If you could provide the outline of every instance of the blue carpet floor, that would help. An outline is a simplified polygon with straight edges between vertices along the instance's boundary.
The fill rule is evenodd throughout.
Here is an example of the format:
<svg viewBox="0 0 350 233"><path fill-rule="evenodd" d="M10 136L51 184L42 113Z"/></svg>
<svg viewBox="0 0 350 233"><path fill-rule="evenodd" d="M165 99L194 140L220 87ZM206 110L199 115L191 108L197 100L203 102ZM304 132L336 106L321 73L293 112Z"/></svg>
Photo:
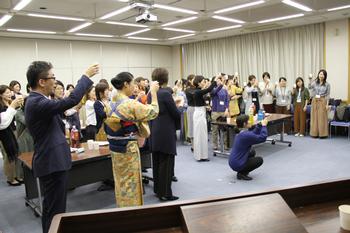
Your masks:
<svg viewBox="0 0 350 233"><path fill-rule="evenodd" d="M293 141L293 146L264 144L256 147L257 154L263 157L264 163L261 168L251 173L253 181L237 181L235 172L231 171L227 163L227 158L210 156L211 161L203 163L196 162L193 157L189 146L179 145L175 171L179 181L173 184L173 192L183 200L232 194L273 189L306 184L350 177L350 142L344 137L339 137L328 139L297 138L293 136L289 136L285 139ZM41 227L40 218L36 218L31 210L24 205L25 187L9 187L4 176L1 161L0 166L0 229L3 233L41 233ZM97 190L101 183L97 183L78 188L68 193L67 212L111 208L115 207L114 190L99 192ZM144 187L146 192L144 197L146 205L159 202L152 192L152 182Z"/></svg>

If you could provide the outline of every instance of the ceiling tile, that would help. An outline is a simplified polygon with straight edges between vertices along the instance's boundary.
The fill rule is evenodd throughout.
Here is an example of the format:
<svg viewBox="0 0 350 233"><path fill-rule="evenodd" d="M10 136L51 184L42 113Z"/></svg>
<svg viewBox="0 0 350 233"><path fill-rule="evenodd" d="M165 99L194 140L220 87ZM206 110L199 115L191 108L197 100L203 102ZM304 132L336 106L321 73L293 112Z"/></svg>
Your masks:
<svg viewBox="0 0 350 233"><path fill-rule="evenodd" d="M63 15L81 17L92 18L96 18L101 16L112 11L123 7L127 5L126 3L122 3L117 1L107 0L34 0L23 9L26 11L55 14L58 15ZM41 10L40 7L46 7L46 10Z"/></svg>
<svg viewBox="0 0 350 233"><path fill-rule="evenodd" d="M65 32L74 27L82 23L80 22L72 21L60 20L50 19L46 19L34 17L15 15L13 18L4 25L7 28L26 29L39 30L43 30L61 32Z"/></svg>
<svg viewBox="0 0 350 233"><path fill-rule="evenodd" d="M236 5L245 4L243 3L251 2L251 0L200 0L196 0L198 1L192 0L183 0L181 1L177 1L173 4L170 5L174 6L198 11L202 10L207 11L213 11L225 8ZM166 1L169 3L174 2L174 1L170 0L172 1Z"/></svg>
<svg viewBox="0 0 350 233"><path fill-rule="evenodd" d="M315 10L317 10L333 8L345 5L349 5L350 3L350 1L348 0L316 0L318 1L312 0L299 0L298 2L311 8Z"/></svg>
<svg viewBox="0 0 350 233"><path fill-rule="evenodd" d="M190 22L187 24L179 26L176 28L187 29L197 31L204 31L212 29L230 26L237 25L235 24L230 22L218 20L210 18L208 19L202 20L191 22ZM173 26L178 26L176 25L175 25Z"/></svg>
<svg viewBox="0 0 350 233"><path fill-rule="evenodd" d="M160 39L167 39L173 37L180 36L189 33L178 32L162 30L163 29L156 29L135 35L132 36L139 37L155 38Z"/></svg>
<svg viewBox="0 0 350 233"><path fill-rule="evenodd" d="M4 0L0 1L0 9L11 9L21 0L15 0L11 1L7 0Z"/></svg>
<svg viewBox="0 0 350 233"><path fill-rule="evenodd" d="M143 29L142 28L130 27L118 25L113 25L102 23L95 23L90 26L83 29L78 32L81 33L88 33L99 34L118 35L122 35L139 30Z"/></svg>
<svg viewBox="0 0 350 233"><path fill-rule="evenodd" d="M302 13L302 11L296 8L288 6L288 5L282 3L276 4L257 8L233 13L225 16L229 17L242 20L248 22L254 22L262 20L291 15L295 14Z"/></svg>

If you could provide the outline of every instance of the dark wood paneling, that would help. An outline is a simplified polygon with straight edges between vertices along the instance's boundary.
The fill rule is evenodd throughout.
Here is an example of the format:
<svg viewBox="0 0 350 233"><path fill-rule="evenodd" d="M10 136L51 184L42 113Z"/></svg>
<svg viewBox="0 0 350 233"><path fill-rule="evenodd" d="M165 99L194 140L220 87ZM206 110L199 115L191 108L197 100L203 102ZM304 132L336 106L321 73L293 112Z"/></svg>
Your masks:
<svg viewBox="0 0 350 233"><path fill-rule="evenodd" d="M253 196L275 193L279 193L290 207L293 208L318 203L328 202L329 201L350 198L350 180L337 180L321 183L298 186L282 189L268 190L260 192L245 193L234 195L184 201L130 208L89 211L62 214L55 217L50 233L62 233L75 232L83 230L85 233L94 232L102 232L111 233L118 229L118 232L132 232L181 227L183 223L182 220L180 207L182 206L228 200Z"/></svg>
<svg viewBox="0 0 350 233"><path fill-rule="evenodd" d="M186 227L187 232L192 233L214 233L218 232L223 233L230 233L234 232L243 233L307 233L305 229L300 223L294 214L279 194L271 194L253 197L237 199L233 200L186 206L181 207Z"/></svg>

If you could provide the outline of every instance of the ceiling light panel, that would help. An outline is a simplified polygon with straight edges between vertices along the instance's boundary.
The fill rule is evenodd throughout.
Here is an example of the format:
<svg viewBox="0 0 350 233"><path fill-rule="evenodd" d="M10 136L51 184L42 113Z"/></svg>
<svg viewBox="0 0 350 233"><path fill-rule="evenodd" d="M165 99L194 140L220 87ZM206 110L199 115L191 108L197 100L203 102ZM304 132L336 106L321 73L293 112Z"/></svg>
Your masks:
<svg viewBox="0 0 350 233"><path fill-rule="evenodd" d="M157 41L160 39L155 38L151 38L141 37L126 37L129 39L140 40L153 41Z"/></svg>
<svg viewBox="0 0 350 233"><path fill-rule="evenodd" d="M231 18L217 15L213 15L215 16L212 16L212 18L224 21L232 22L235 23L244 24L245 22L241 20Z"/></svg>
<svg viewBox="0 0 350 233"><path fill-rule="evenodd" d="M135 35L135 36L139 37L156 38L161 40L165 40L169 38L180 36L186 34L190 34L192 33L187 33L176 31L171 31L160 29L152 29L152 30Z"/></svg>
<svg viewBox="0 0 350 233"><path fill-rule="evenodd" d="M79 21L85 21L85 19L81 18L70 17L62 16L51 15L41 14L36 14L30 13L26 15L33 17L46 18L62 20Z"/></svg>
<svg viewBox="0 0 350 233"><path fill-rule="evenodd" d="M14 32L28 33L32 33L47 34L56 34L56 32L52 31L35 30L23 29L16 29L10 28L8 29L7 30L7 31Z"/></svg>
<svg viewBox="0 0 350 233"><path fill-rule="evenodd" d="M12 15L6 14L7 15L3 15L0 19L0 27L6 24L12 17Z"/></svg>
<svg viewBox="0 0 350 233"><path fill-rule="evenodd" d="M122 26L135 27L145 28L149 27L147 25L132 23L118 22L112 21L108 21L104 23L106 23L109 24Z"/></svg>
<svg viewBox="0 0 350 233"><path fill-rule="evenodd" d="M21 1L17 3L13 9L15 11L19 11L21 10L29 4L32 0L21 0Z"/></svg>
<svg viewBox="0 0 350 233"><path fill-rule="evenodd" d="M329 11L334 11L346 9L350 8L350 5L344 5L342 6L336 7L328 9L326 10Z"/></svg>
<svg viewBox="0 0 350 233"><path fill-rule="evenodd" d="M189 14L198 14L198 12L182 8L166 5L158 4L154 4L153 6L154 8L158 8L160 9L172 11L184 13Z"/></svg>
<svg viewBox="0 0 350 233"><path fill-rule="evenodd" d="M110 18L123 13L128 11L132 9L133 7L129 5L128 5L124 7L111 12L104 15L99 18L100 19L102 20Z"/></svg>
<svg viewBox="0 0 350 233"><path fill-rule="evenodd" d="M148 28L146 29L144 29L132 32L124 35L126 37L127 37L139 34L145 32L152 30Z"/></svg>
<svg viewBox="0 0 350 233"><path fill-rule="evenodd" d="M191 30L184 29L172 28L166 27L162 29L169 31L182 32L191 33L195 33L195 31Z"/></svg>
<svg viewBox="0 0 350 233"><path fill-rule="evenodd" d="M98 37L111 38L115 36L111 35L97 34L79 33L75 33L74 35L81 36L94 37Z"/></svg>
<svg viewBox="0 0 350 233"><path fill-rule="evenodd" d="M134 32L141 29L141 28L126 26L121 26L109 24L101 22L99 23L95 23L90 26L89 26L78 31L77 32L77 33L96 34L111 35L115 35L122 36L129 33Z"/></svg>
<svg viewBox="0 0 350 233"><path fill-rule="evenodd" d="M283 16L281 17L268 19L264 20L258 21L258 23L266 23L278 21L285 20L289 19L296 18L304 16L304 14L297 14L293 15Z"/></svg>
<svg viewBox="0 0 350 233"><path fill-rule="evenodd" d="M299 9L304 11L308 12L312 11L312 9L295 1L289 0L284 0L282 1L283 3L288 5Z"/></svg>
<svg viewBox="0 0 350 233"><path fill-rule="evenodd" d="M265 1L263 0L258 0L260 1L256 1L248 3L238 5L230 7L227 7L223 9L215 11L214 14L219 14L233 11L241 9L250 7L258 5L265 3Z"/></svg>
<svg viewBox="0 0 350 233"><path fill-rule="evenodd" d="M82 24L81 24L69 30L68 32L76 32L93 24L91 22L87 22Z"/></svg>

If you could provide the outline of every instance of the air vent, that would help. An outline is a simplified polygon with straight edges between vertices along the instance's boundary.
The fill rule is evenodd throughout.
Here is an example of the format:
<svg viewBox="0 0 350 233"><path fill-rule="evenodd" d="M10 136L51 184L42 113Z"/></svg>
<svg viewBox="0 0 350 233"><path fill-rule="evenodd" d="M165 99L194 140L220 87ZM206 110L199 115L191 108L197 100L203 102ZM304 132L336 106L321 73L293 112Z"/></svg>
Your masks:
<svg viewBox="0 0 350 233"><path fill-rule="evenodd" d="M248 31L255 32L260 31L264 31L271 30L283 27L283 25L279 24L264 24L266 25L261 25L253 27L246 27L245 29Z"/></svg>

